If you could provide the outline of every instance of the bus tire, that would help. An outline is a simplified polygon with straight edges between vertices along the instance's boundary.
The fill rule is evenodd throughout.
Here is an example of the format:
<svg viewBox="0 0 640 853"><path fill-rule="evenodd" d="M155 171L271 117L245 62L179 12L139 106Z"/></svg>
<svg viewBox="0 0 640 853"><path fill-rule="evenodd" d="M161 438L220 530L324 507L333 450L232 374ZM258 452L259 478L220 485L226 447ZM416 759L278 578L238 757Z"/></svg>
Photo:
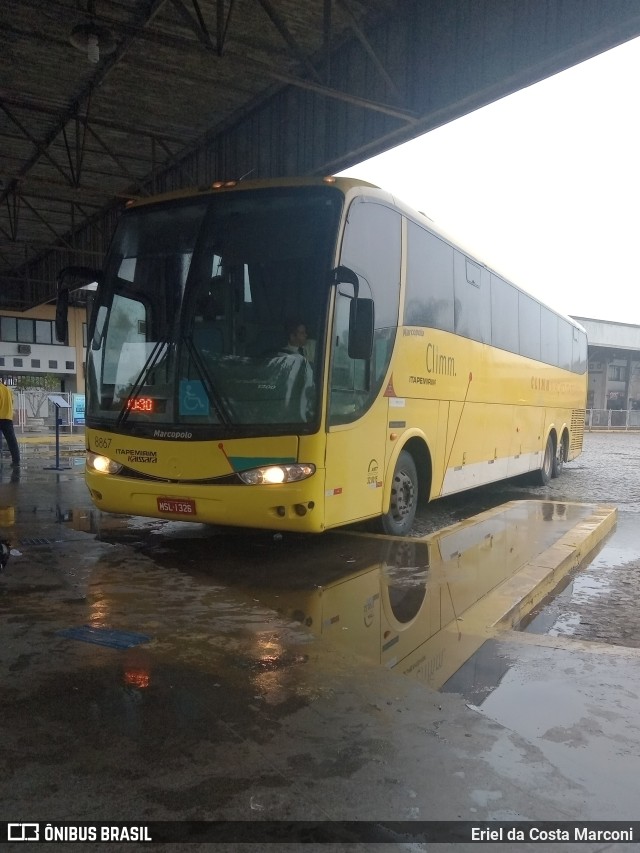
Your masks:
<svg viewBox="0 0 640 853"><path fill-rule="evenodd" d="M565 458L565 445L563 440L559 440L557 446L553 459L551 476L555 478L559 477L563 470Z"/></svg>
<svg viewBox="0 0 640 853"><path fill-rule="evenodd" d="M418 497L418 480L416 467L413 458L409 452L402 451L397 460L392 481L389 511L380 518L380 530L389 535L407 535L411 529L416 513Z"/></svg>
<svg viewBox="0 0 640 853"><path fill-rule="evenodd" d="M542 467L535 472L534 476L534 480L537 485L546 486L551 480L555 457L556 457L553 437L549 434L545 448Z"/></svg>

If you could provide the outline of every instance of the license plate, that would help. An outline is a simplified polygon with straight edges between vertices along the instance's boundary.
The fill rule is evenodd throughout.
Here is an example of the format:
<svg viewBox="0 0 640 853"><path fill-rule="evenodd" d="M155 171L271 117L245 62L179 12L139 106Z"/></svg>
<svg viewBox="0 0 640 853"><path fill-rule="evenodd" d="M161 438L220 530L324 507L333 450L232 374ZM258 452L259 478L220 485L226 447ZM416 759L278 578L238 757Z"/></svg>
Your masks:
<svg viewBox="0 0 640 853"><path fill-rule="evenodd" d="M192 499L178 499L159 497L157 499L158 509L160 512L187 515L196 515L196 502Z"/></svg>

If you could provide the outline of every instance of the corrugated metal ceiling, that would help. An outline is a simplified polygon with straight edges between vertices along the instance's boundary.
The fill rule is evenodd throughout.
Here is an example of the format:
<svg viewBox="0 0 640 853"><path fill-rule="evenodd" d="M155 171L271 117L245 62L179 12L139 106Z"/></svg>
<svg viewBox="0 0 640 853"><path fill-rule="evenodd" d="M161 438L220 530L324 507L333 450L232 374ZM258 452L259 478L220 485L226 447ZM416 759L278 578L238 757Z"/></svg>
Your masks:
<svg viewBox="0 0 640 853"><path fill-rule="evenodd" d="M298 79L330 89L327 58L345 38L364 38L363 29L394 7L389 0L330 2L323 0L109 0L4 0L0 12L0 274L6 281L23 277L25 265L55 244L62 250L71 250L72 233L84 221L119 198L147 192L157 176L214 130L228 126L284 85ZM97 63L89 61L88 53L73 46L70 39L75 27L84 26L80 40L95 31L103 47Z"/></svg>
<svg viewBox="0 0 640 853"><path fill-rule="evenodd" d="M57 271L66 264L99 265L125 198L252 173L252 177L330 172L412 137L640 33L640 0L411 0L2 0L0 7L0 308L22 310L53 297ZM77 43L97 34L100 53L97 63L70 42L75 29Z"/></svg>

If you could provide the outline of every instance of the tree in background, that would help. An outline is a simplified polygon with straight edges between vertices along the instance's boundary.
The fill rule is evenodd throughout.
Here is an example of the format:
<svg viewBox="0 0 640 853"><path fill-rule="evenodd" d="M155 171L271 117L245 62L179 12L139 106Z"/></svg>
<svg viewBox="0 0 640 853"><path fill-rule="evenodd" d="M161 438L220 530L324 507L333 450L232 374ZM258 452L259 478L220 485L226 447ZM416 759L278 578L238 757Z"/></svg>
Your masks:
<svg viewBox="0 0 640 853"><path fill-rule="evenodd" d="M60 382L59 378L51 374L43 374L35 376L23 376L17 378L16 390L23 392L28 410L28 414L32 417L40 417L40 411L49 394L60 392Z"/></svg>

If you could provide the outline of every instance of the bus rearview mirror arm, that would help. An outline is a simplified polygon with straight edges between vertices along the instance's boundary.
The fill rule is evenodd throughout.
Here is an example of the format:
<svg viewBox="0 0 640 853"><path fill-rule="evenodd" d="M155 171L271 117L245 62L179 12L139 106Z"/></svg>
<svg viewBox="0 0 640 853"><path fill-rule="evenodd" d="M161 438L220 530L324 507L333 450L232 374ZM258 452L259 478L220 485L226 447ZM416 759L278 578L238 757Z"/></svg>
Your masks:
<svg viewBox="0 0 640 853"><path fill-rule="evenodd" d="M372 299L359 298L359 279L357 274L348 267L341 265L332 270L331 281L333 285L344 284L349 284L353 286L354 292L351 298L349 317L349 333L348 354L350 358L367 360L371 358L373 348L374 326L374 304Z"/></svg>
<svg viewBox="0 0 640 853"><path fill-rule="evenodd" d="M101 273L93 268L78 266L70 266L62 269L57 276L57 292L56 301L55 332L57 341L64 344L67 340L68 334L68 310L71 291L101 280Z"/></svg>
<svg viewBox="0 0 640 853"><path fill-rule="evenodd" d="M357 299L359 291L359 280L357 274L347 266L340 265L331 272L331 285L337 285L342 283L351 284L354 289L354 298Z"/></svg>

